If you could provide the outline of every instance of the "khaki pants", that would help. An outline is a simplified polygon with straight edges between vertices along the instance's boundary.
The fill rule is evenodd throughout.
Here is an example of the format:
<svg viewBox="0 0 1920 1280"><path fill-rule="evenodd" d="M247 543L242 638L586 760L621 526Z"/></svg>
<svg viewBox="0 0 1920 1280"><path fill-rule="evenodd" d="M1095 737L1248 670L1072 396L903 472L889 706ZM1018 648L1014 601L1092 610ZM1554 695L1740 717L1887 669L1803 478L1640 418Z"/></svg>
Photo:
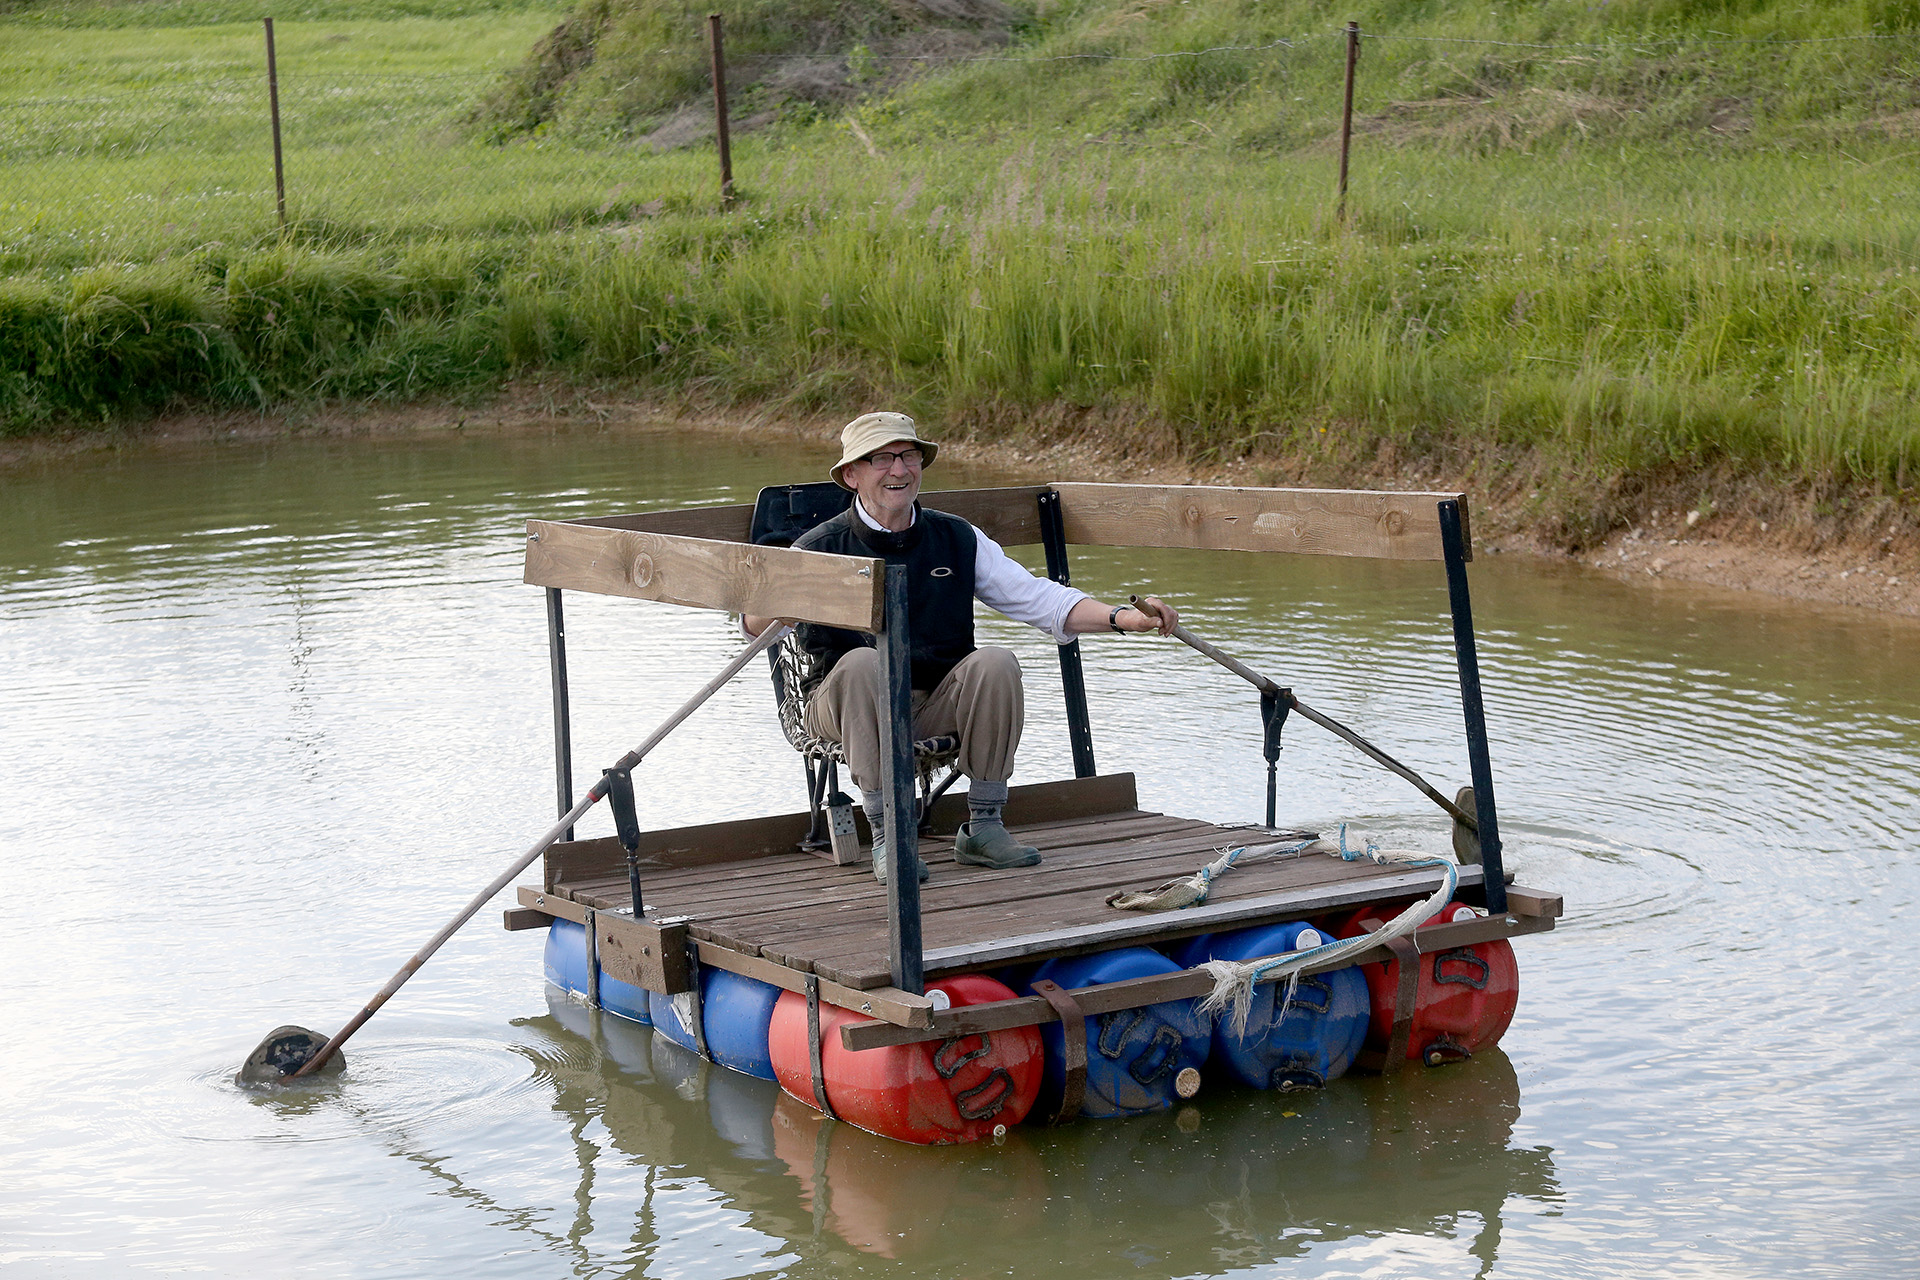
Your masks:
<svg viewBox="0 0 1920 1280"><path fill-rule="evenodd" d="M1024 699L1020 665L1011 650L995 647L977 649L955 667L933 692L913 691L915 740L957 733L960 770L975 781L1004 782L1010 777L1024 722ZM862 647L844 654L808 700L805 726L814 736L843 743L854 784L866 791L881 787L879 715L881 708L877 650Z"/></svg>

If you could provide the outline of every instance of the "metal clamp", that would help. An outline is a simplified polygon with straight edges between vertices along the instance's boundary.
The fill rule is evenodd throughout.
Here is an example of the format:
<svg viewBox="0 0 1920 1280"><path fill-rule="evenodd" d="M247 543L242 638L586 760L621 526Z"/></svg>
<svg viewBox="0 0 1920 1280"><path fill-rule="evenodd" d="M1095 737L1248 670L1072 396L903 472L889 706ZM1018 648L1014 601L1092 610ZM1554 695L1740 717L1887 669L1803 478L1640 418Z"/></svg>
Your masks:
<svg viewBox="0 0 1920 1280"><path fill-rule="evenodd" d="M1087 1065L1086 1016L1070 993L1049 979L1033 983L1033 991L1044 998L1058 1015L1062 1027L1064 1079L1062 1095L1058 1110L1046 1123L1056 1126L1077 1116L1084 1100Z"/></svg>
<svg viewBox="0 0 1920 1280"><path fill-rule="evenodd" d="M823 1068L820 1015L819 980L817 975L810 973L805 976L810 1071L815 1105L829 1119L839 1119L828 1098Z"/></svg>

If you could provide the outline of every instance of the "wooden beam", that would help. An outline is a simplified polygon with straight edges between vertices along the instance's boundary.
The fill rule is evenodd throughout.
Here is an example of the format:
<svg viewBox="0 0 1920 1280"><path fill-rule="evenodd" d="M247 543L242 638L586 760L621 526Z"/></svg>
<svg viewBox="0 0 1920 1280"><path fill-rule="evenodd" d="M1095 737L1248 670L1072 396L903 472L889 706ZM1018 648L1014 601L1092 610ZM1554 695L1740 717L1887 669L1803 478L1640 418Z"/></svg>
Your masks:
<svg viewBox="0 0 1920 1280"><path fill-rule="evenodd" d="M1037 544L1041 540L1038 499L1048 486L934 491L923 491L919 498L924 507L959 516L974 525L1003 547Z"/></svg>
<svg viewBox="0 0 1920 1280"><path fill-rule="evenodd" d="M1057 1020L1057 1014L1044 998L1032 996L934 1013L931 1026L923 1030L878 1021L846 1024L842 1028L842 1046L855 1051L1042 1024ZM1093 1015L1168 1001L1203 997L1211 991L1215 981L1204 969L1195 968L1173 973L1081 988L1072 992L1076 1003L1086 1014ZM1430 954L1486 942L1547 931L1553 927L1551 918L1508 914L1418 929L1413 938L1419 954ZM1370 948L1335 964L1308 967L1307 974L1393 959L1386 946Z"/></svg>
<svg viewBox="0 0 1920 1280"><path fill-rule="evenodd" d="M506 931L520 931L550 927L553 918L551 914L534 908L524 907L506 908L503 913L503 924Z"/></svg>
<svg viewBox="0 0 1920 1280"><path fill-rule="evenodd" d="M830 981L820 982L821 998L832 1004L904 1028L930 1028L935 1011L930 998L891 988L851 989ZM788 990L804 993L807 975L772 961L748 955L708 942L698 940L695 944L700 962ZM584 905L522 885L516 892L522 907L511 909L542 917L545 924L556 918L584 924L587 910ZM595 920L606 932L619 936L649 936L630 919L596 910Z"/></svg>
<svg viewBox="0 0 1920 1280"><path fill-rule="evenodd" d="M1447 498L1464 499L1460 494L1194 486L1058 483L1067 541L1082 545L1280 552L1439 561L1442 557L1437 503Z"/></svg>
<svg viewBox="0 0 1920 1280"><path fill-rule="evenodd" d="M610 529L627 530L741 543L747 543L750 539L753 503L721 506L677 509L599 517L572 519L564 523Z"/></svg>
<svg viewBox="0 0 1920 1280"><path fill-rule="evenodd" d="M1528 916L1559 917L1564 914L1564 904L1562 895L1511 884L1507 885L1508 909L1516 914Z"/></svg>
<svg viewBox="0 0 1920 1280"><path fill-rule="evenodd" d="M529 584L791 619L872 632L881 626L882 561L671 535L539 520L529 521L524 580Z"/></svg>

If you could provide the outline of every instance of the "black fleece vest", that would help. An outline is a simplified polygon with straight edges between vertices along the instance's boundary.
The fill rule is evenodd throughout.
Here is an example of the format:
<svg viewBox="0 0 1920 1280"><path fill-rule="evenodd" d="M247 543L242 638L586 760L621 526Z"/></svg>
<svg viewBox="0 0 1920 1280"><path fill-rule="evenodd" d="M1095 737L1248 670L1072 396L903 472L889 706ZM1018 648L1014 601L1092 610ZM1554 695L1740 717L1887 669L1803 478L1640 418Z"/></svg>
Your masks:
<svg viewBox="0 0 1920 1280"><path fill-rule="evenodd" d="M890 568L904 565L909 575L909 625L912 687L930 692L959 662L974 651L973 605L976 540L971 524L958 517L916 506L916 520L905 533L873 529L851 508L817 526L794 541L797 549L884 559ZM808 623L798 627L798 641L811 660L802 691L809 695L843 654L857 647L873 647L876 638L863 632Z"/></svg>

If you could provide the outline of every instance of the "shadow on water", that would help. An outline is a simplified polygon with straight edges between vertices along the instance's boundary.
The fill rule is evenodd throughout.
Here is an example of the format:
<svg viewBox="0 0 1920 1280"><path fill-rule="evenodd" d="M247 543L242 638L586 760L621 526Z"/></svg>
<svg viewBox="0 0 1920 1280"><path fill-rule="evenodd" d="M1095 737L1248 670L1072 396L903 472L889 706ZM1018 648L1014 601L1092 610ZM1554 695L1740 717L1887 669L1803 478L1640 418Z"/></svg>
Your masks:
<svg viewBox="0 0 1920 1280"><path fill-rule="evenodd" d="M1348 1078L1321 1092L1282 1094L1222 1088L1175 1112L1121 1121L1083 1121L1056 1132L1019 1126L998 1143L927 1149L884 1139L824 1118L771 1083L713 1066L650 1031L548 992L549 1016L519 1023L550 1042L522 1047L553 1089L552 1104L575 1135L580 1171L578 1238L607 1227L595 1215L635 1215L633 1243L644 1252L656 1229L647 1205L599 1203L593 1193L595 1163L618 1156L662 1170L693 1169L727 1206L804 1259L837 1266L856 1254L910 1263L917 1273L1020 1271L1038 1258L1066 1260L1087 1274L1190 1274L1292 1259L1329 1242L1390 1235L1457 1238L1485 1273L1498 1257L1504 1209L1513 1198L1554 1205L1561 1195L1550 1151L1512 1146L1521 1092L1514 1068L1498 1049L1441 1072L1413 1071L1391 1080Z"/></svg>

